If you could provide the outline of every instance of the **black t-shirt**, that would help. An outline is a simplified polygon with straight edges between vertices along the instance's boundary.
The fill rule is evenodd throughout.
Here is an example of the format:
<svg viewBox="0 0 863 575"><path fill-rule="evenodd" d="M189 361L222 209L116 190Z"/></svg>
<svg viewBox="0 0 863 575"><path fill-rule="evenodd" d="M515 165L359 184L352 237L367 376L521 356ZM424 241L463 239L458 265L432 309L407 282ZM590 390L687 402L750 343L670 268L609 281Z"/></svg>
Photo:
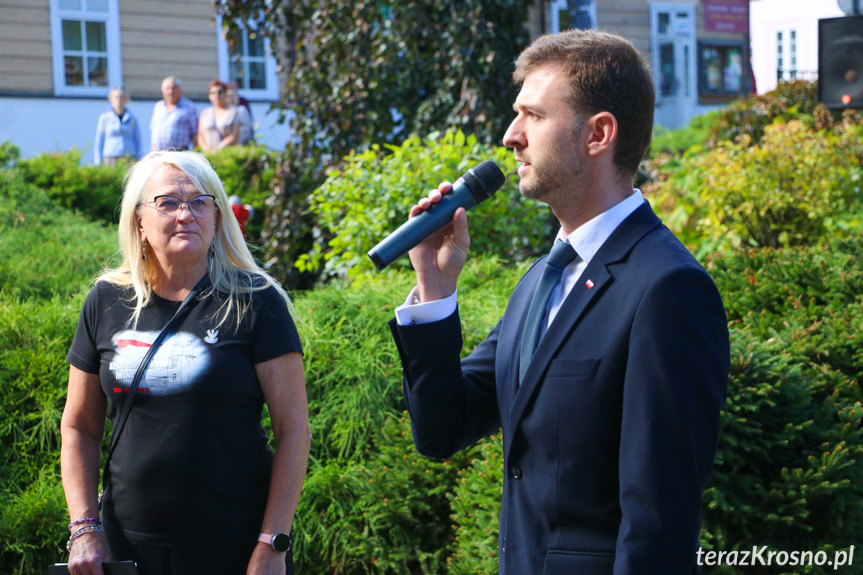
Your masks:
<svg viewBox="0 0 863 575"><path fill-rule="evenodd" d="M254 365L293 352L302 352L299 337L286 305L274 288L255 292L250 309L237 329L234 316L218 327L222 298L216 294L194 302L178 327L163 341L141 380L130 414L111 460L102 513L105 528L121 529L132 543L165 546L178 546L205 542L226 533L259 529L267 501L273 453L261 422L264 399ZM84 372L97 373L109 402L108 415L113 422L119 416L136 370L148 347L181 304L155 296L143 311L135 330L126 323L132 314L129 292L106 282L98 282L86 298L67 361Z"/></svg>

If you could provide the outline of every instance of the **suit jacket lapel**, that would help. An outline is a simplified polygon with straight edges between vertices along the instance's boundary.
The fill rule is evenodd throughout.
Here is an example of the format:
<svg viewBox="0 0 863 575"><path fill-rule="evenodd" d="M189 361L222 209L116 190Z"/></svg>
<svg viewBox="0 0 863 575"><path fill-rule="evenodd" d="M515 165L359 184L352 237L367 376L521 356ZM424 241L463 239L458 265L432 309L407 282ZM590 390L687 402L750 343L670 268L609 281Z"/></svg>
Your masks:
<svg viewBox="0 0 863 575"><path fill-rule="evenodd" d="M537 392L551 361L567 337L575 328L592 303L602 295L615 279L608 266L624 261L635 244L645 235L661 223L646 201L623 221L598 251L562 304L561 308L539 343L524 380L520 387L513 379L518 377L519 343L514 348L508 380L505 386L517 389L510 413L510 421L514 423L520 420L533 395ZM510 302L518 305L519 317L518 326L523 326L535 286L541 272L536 270L541 266L535 266L532 271L536 271L526 295L520 294L518 302ZM504 447L507 454L512 437L511 433ZM520 343L520 332L517 337Z"/></svg>
<svg viewBox="0 0 863 575"><path fill-rule="evenodd" d="M518 387L518 372L521 341L527 314L537 284L542 274L545 258L543 257L530 268L521 279L513 292L507 305L505 328L500 331L498 345L499 350L510 350L503 357L503 369L499 375L497 383L499 389L498 398L503 413L509 413Z"/></svg>

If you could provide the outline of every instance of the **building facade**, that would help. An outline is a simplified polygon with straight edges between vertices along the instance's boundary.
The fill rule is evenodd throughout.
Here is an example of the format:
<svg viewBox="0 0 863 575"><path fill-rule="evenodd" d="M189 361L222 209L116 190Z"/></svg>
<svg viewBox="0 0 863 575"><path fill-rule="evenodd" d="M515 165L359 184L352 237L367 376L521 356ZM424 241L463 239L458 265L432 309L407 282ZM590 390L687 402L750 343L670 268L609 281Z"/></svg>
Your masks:
<svg viewBox="0 0 863 575"><path fill-rule="evenodd" d="M132 98L128 106L142 123L143 149L149 149L149 124L154 103L161 98L160 84L167 75L181 78L185 95L201 109L208 105L207 86L213 78L241 80L240 94L251 102L260 143L281 150L291 136L287 124L278 123L278 113L269 110L279 97L282 82L268 42L249 26L241 44L230 50L222 37L222 27L211 0L0 0L0 141L9 140L20 147L23 155L92 146L97 117L110 108L106 98L112 86L124 86ZM682 127L694 116L724 105L750 90L748 25L741 29L741 6L746 7L749 0L540 0L532 4L527 25L533 35L577 27L602 29L622 34L633 42L651 60L657 92L656 123L668 127Z"/></svg>
<svg viewBox="0 0 863 575"><path fill-rule="evenodd" d="M836 0L751 0L752 65L756 81L757 93L762 94L774 90L780 81L800 80L813 81L817 79L818 63L818 19L845 17Z"/></svg>
<svg viewBox="0 0 863 575"><path fill-rule="evenodd" d="M750 0L553 0L533 7L530 22L531 31L535 34L558 31L572 26L596 28L620 34L630 39L650 59L657 93L655 123L669 128L684 127L692 117L723 106L749 93L752 83L749 65L747 9Z"/></svg>
<svg viewBox="0 0 863 575"><path fill-rule="evenodd" d="M221 34L221 23L210 0L0 0L0 141L11 140L25 156L71 148L88 149L92 146L99 114L110 109L106 96L114 86L123 86L132 97L127 107L137 116L142 126L142 147L149 150L149 125L154 103L161 98L161 80L170 75L182 80L184 96L194 101L200 111L209 104L206 91L212 79L238 79L241 95L250 101L260 143L281 150L291 136L287 124L278 124L278 114L268 110L279 99L280 85L276 64L267 41L253 32L246 31L241 45L231 52ZM86 153L84 161L92 161L92 153Z"/></svg>

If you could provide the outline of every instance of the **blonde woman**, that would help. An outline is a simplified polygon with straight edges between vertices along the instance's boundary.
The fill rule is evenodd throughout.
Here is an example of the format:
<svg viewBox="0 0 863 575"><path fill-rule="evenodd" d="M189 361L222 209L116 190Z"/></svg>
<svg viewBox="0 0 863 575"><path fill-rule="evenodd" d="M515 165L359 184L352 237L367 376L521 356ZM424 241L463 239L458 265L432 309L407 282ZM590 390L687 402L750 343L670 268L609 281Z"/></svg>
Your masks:
<svg viewBox="0 0 863 575"><path fill-rule="evenodd" d="M62 420L61 472L71 519L69 570L73 575L102 574L102 561L135 560L142 575L194 573L281 574L293 572L289 535L307 464L310 440L301 345L290 315L287 294L252 260L220 180L204 157L193 152L151 152L129 170L122 199L119 234L122 264L99 275L85 302L67 359L71 365L67 401ZM106 413L115 427L135 372L155 338L188 296L198 290L199 294L187 303L188 309L161 344L144 371L125 426L105 472L101 513L97 500L100 453ZM265 404L271 417L275 452L271 448L260 419Z"/></svg>

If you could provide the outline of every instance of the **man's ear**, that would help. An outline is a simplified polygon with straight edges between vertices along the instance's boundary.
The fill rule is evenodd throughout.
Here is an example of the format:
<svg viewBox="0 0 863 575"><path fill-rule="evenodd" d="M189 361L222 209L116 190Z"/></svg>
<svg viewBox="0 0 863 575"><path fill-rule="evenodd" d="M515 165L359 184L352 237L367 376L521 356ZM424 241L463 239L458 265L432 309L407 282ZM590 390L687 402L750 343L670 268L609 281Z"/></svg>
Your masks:
<svg viewBox="0 0 863 575"><path fill-rule="evenodd" d="M612 150L616 142L618 135L618 124L614 115L609 112L604 111L591 116L587 123L588 136L586 144L588 155L597 156L609 150Z"/></svg>

